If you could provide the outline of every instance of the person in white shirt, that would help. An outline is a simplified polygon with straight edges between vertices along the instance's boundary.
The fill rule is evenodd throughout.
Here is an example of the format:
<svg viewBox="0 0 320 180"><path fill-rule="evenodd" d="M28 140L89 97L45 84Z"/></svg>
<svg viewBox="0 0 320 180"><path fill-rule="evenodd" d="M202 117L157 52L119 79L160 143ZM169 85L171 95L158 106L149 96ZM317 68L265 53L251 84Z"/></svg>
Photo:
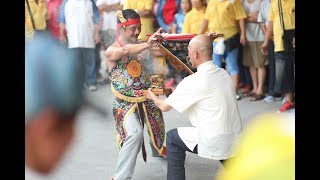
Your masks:
<svg viewBox="0 0 320 180"><path fill-rule="evenodd" d="M85 87L86 85L91 92L97 90L96 83L95 60L95 45L100 41L99 35L99 31L98 24L100 17L97 6L93 0L64 0L60 7L59 16L58 20L60 28L60 42L64 44L68 44L69 48L78 53L81 58L79 59L85 68ZM66 37L64 33L65 29L67 33Z"/></svg>
<svg viewBox="0 0 320 180"><path fill-rule="evenodd" d="M116 32L117 21L116 16L116 11L118 10L122 10L124 0L97 0L96 3L103 20L100 34L104 47L105 50L112 44L115 42Z"/></svg>
<svg viewBox="0 0 320 180"><path fill-rule="evenodd" d="M261 100L265 98L264 92L264 88L266 77L266 67L269 63L267 56L262 54L260 48L264 41L264 35L259 23L258 24L257 19L260 9L260 5L263 0L242 0L242 4L247 15L246 24L246 30L247 44L243 46L243 66L248 67L250 71L253 87L252 91L248 94L251 96L250 101L257 101Z"/></svg>
<svg viewBox="0 0 320 180"><path fill-rule="evenodd" d="M116 30L117 24L116 11L118 10L122 10L123 8L123 1L125 0L96 0L96 4L99 10L100 15L101 17L101 21L99 25L99 32L101 39L101 43L100 43L98 48L96 48L96 52L98 56L96 63L97 79L105 84L110 83L108 70L107 67L106 62L106 58L104 53L107 48L115 42L116 38Z"/></svg>
<svg viewBox="0 0 320 180"><path fill-rule="evenodd" d="M182 114L186 112L193 127L179 127L171 130L166 133L167 159L168 163L167 170L167 180L178 180L185 179L185 169L184 164L187 151L198 154L201 157L222 161L228 159L235 155L233 149L237 142L242 129L242 125L234 89L233 82L229 74L223 69L214 64L211 59L212 51L212 40L207 35L198 35L191 39L188 48L188 53L189 61L195 69L197 67L197 72L183 79L178 85L171 95L166 99L161 99L157 96L149 88L147 98L153 100L158 107L163 111L168 111L173 108Z"/></svg>
<svg viewBox="0 0 320 180"><path fill-rule="evenodd" d="M268 86L267 84L268 90L267 95L264 99L264 101L268 103L274 102L276 100L281 100L282 98L281 93L277 92L278 91L274 88L277 86L275 77L276 79L275 72L276 74L275 67L275 63L274 44L273 37L271 38L269 42L268 49L268 53L267 55L269 63L268 68ZM268 15L269 13L271 0L263 0L260 5L260 9L258 14L257 21L260 25L261 29L263 33L265 37L267 33L268 19Z"/></svg>

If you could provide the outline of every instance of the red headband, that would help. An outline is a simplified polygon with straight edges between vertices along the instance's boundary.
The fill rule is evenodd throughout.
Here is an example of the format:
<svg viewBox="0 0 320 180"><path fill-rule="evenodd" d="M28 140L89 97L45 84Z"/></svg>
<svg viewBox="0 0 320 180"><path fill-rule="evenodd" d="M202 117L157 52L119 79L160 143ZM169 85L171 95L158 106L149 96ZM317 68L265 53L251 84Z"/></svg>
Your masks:
<svg viewBox="0 0 320 180"><path fill-rule="evenodd" d="M129 25L136 24L140 23L140 19L136 18L138 19L131 19L125 22L117 24L117 28L119 28L123 26Z"/></svg>

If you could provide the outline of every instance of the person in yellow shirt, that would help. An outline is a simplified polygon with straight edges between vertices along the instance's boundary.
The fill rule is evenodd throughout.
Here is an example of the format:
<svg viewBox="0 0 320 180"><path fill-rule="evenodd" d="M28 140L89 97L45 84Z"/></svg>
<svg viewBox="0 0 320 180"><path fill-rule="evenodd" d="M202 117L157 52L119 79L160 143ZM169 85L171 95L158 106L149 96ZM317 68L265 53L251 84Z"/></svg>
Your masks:
<svg viewBox="0 0 320 180"><path fill-rule="evenodd" d="M171 33L177 34L181 34L183 26L183 24L186 14L190 11L192 7L191 0L181 0L180 4L180 8L182 12L178 12L175 14L173 23L171 27Z"/></svg>
<svg viewBox="0 0 320 180"><path fill-rule="evenodd" d="M206 3L205 0L191 0L192 10L187 13L184 21L182 30L182 34L187 34L194 33L199 34L201 29L201 24L204 17L206 8L205 3Z"/></svg>
<svg viewBox="0 0 320 180"><path fill-rule="evenodd" d="M267 114L261 115L254 119L243 132L243 136L236 148L237 156L227 161L223 169L221 169L216 178L216 180L271 180L291 180L295 179L295 121L294 116L288 113L278 114Z"/></svg>
<svg viewBox="0 0 320 180"><path fill-rule="evenodd" d="M47 20L49 19L49 15L47 11L47 5L45 0L26 0L25 3L25 38L33 38L34 36L34 31L41 30L46 30L47 26Z"/></svg>
<svg viewBox="0 0 320 180"><path fill-rule="evenodd" d="M202 24L200 32L201 34L207 32L223 33L225 37L216 39L213 44L213 59L214 63L220 67L222 67L222 59L226 60L226 68L231 76L234 83L234 87L236 95L238 101L241 97L237 93L237 91L239 84L240 75L238 61L238 55L240 44L245 45L247 41L246 37L245 24L245 19L247 16L240 0L210 0L208 4ZM221 52L217 53L215 49L218 41L221 41L224 40L225 49ZM240 26L240 32L238 31Z"/></svg>
<svg viewBox="0 0 320 180"><path fill-rule="evenodd" d="M277 112L283 112L294 108L293 95L295 85L294 80L294 74L295 54L284 50L283 42L283 38L284 31L280 19L280 13L278 0L271 0L271 4L269 13L268 18L267 33L265 37L265 40L261 47L262 54L268 54L267 48L270 40L273 34L275 47L274 50L275 54L276 72L276 79L277 85L275 88L276 91L281 93L285 95L286 101L283 105ZM287 30L295 31L295 0L280 0L283 14L282 16L283 18L284 29Z"/></svg>
<svg viewBox="0 0 320 180"><path fill-rule="evenodd" d="M132 9L136 10L140 17L142 26L141 28L141 32L138 38L141 39L148 39L146 35L154 33L153 24L152 25L153 15L153 7L154 1L152 0L126 0L124 1L123 10L128 9Z"/></svg>

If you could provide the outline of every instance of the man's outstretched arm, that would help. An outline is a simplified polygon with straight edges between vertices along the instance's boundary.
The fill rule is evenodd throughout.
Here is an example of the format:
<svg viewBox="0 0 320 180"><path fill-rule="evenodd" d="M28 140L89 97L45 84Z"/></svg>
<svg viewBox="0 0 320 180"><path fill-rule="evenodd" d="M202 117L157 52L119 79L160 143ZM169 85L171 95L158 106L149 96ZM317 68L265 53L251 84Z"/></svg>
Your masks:
<svg viewBox="0 0 320 180"><path fill-rule="evenodd" d="M162 111L165 112L170 110L171 108L172 110L172 107L166 103L163 99L161 99L153 93L151 87L150 89L149 87L148 92L147 98L153 101L154 101L155 105Z"/></svg>

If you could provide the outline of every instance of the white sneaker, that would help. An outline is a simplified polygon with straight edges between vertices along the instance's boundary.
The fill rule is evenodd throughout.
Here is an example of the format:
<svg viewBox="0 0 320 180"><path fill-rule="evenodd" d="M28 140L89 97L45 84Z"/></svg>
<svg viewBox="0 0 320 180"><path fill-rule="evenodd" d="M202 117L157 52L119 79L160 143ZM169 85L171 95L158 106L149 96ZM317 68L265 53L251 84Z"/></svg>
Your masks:
<svg viewBox="0 0 320 180"><path fill-rule="evenodd" d="M275 101L273 100L275 100L273 96L270 95L264 98L264 100L265 102L270 103Z"/></svg>
<svg viewBox="0 0 320 180"><path fill-rule="evenodd" d="M90 85L88 89L91 91L96 91L97 89L98 88L94 85Z"/></svg>
<svg viewBox="0 0 320 180"><path fill-rule="evenodd" d="M241 98L241 96L237 94L236 95L236 100L240 100Z"/></svg>
<svg viewBox="0 0 320 180"><path fill-rule="evenodd" d="M274 97L274 100L277 101L281 101L282 99L281 95L280 97Z"/></svg>

